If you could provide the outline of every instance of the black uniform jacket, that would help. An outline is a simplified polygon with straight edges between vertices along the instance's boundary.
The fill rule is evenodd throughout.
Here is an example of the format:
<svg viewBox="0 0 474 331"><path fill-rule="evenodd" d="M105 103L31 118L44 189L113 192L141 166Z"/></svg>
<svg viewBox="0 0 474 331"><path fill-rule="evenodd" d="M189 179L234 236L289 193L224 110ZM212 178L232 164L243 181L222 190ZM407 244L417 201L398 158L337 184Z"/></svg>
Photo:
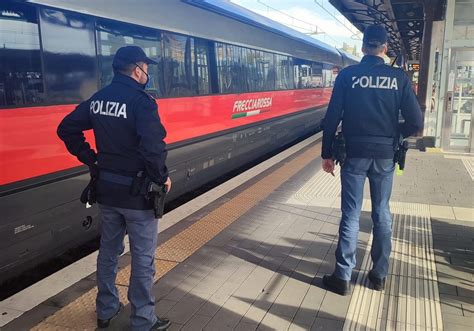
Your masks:
<svg viewBox="0 0 474 331"><path fill-rule="evenodd" d="M338 126L342 119L342 131L346 141L346 152L348 158L374 158L391 159L394 155L394 145L398 140L400 134L407 137L421 130L423 125L421 111L410 82L403 70L386 65L380 56L365 55L359 64L344 68L339 74L336 79L328 109L323 123L324 127L323 135L322 158L327 159L332 157L332 143ZM405 122L399 124L399 117L400 112Z"/></svg>
<svg viewBox="0 0 474 331"><path fill-rule="evenodd" d="M155 100L143 90L143 86L130 77L117 73L111 84L97 92L89 99L78 105L73 112L66 116L60 124L57 131L58 135L65 143L68 150L82 162L89 166L97 162L100 172L106 171L124 176L133 177L141 170L145 170L149 177L156 183L163 184L169 175L165 163L167 153L164 140L166 132L160 120ZM116 207L135 209L148 209L151 208L143 196L131 197L128 186L99 179L97 187L97 199L99 203ZM86 141L82 131L93 129L96 142L97 156Z"/></svg>

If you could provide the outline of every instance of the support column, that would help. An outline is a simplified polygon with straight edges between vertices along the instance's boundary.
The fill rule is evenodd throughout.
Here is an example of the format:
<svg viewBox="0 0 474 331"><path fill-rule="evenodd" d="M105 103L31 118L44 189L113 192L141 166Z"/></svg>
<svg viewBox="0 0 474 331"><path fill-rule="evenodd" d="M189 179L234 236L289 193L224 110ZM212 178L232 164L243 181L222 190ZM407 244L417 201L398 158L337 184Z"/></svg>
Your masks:
<svg viewBox="0 0 474 331"><path fill-rule="evenodd" d="M447 98L448 79L450 70L451 54L452 40L454 16L455 1L447 1L444 35L444 39L442 55L441 70L438 111L436 137L436 147L444 147L449 146L449 137L443 134L447 128L444 126Z"/></svg>
<svg viewBox="0 0 474 331"><path fill-rule="evenodd" d="M424 118L427 105L426 105L428 90L429 86L428 85L430 54L430 47L432 35L432 31L433 23L435 12L435 6L428 4L431 2L424 0L424 25L422 41L422 46L420 60L420 69L418 81L418 93L417 98L421 108Z"/></svg>

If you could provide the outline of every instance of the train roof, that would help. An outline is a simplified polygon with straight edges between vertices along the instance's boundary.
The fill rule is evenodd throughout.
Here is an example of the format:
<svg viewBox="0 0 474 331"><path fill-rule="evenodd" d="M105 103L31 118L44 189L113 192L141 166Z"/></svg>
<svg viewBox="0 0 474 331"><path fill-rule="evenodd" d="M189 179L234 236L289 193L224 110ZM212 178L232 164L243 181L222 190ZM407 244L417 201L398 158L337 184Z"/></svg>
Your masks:
<svg viewBox="0 0 474 331"><path fill-rule="evenodd" d="M275 21L229 1L215 0L183 0L183 1L206 9L211 10L223 15L228 16L239 21L265 29L274 33L282 35L294 39L310 44L312 46L337 54L337 49L325 43Z"/></svg>
<svg viewBox="0 0 474 331"><path fill-rule="evenodd" d="M342 65L342 58L336 49L324 43L242 7L225 0L133 0L116 0L112 1L102 0L27 0L31 3L77 12L103 18L169 31L185 34L202 38L270 51L273 51L305 59Z"/></svg>
<svg viewBox="0 0 474 331"><path fill-rule="evenodd" d="M359 63L361 59L360 58L342 50L338 50L342 56L345 65L350 65Z"/></svg>

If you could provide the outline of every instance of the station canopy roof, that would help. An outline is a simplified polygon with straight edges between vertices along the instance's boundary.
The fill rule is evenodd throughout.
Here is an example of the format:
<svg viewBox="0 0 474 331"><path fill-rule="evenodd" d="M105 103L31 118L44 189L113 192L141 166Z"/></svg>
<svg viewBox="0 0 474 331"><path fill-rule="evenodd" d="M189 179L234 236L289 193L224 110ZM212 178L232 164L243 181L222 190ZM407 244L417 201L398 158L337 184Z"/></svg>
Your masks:
<svg viewBox="0 0 474 331"><path fill-rule="evenodd" d="M423 34L424 24L427 10L434 10L434 20L441 20L444 13L444 9L446 0L329 0L330 3L342 14L358 29L363 32L367 26L375 24L380 24L384 25L387 31L389 39L388 44L388 56L394 59L397 55L401 55L407 60L420 61Z"/></svg>

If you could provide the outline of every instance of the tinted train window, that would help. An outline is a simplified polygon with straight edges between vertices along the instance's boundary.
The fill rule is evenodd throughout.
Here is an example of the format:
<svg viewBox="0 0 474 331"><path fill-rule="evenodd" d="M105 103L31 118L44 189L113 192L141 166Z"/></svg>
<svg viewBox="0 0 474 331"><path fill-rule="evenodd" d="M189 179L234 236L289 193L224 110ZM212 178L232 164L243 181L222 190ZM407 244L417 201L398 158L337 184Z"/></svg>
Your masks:
<svg viewBox="0 0 474 331"><path fill-rule="evenodd" d="M266 91L275 89L274 61L274 55L266 52L260 51L255 51L256 72L255 79L255 85L253 91Z"/></svg>
<svg viewBox="0 0 474 331"><path fill-rule="evenodd" d="M319 88L324 87L324 80L325 78L323 70L323 64L306 60L294 59L294 63L293 65L296 88L300 89L311 88Z"/></svg>
<svg viewBox="0 0 474 331"><path fill-rule="evenodd" d="M292 89L294 85L293 82L293 78L290 74L290 63L289 58L290 57L276 54L275 57L276 79L276 89L281 90Z"/></svg>
<svg viewBox="0 0 474 331"><path fill-rule="evenodd" d="M246 50L246 54L243 59L247 74L247 84L249 92L275 90L275 79L274 56L273 54L261 51L248 49L243 49Z"/></svg>
<svg viewBox="0 0 474 331"><path fill-rule="evenodd" d="M275 78L276 80L275 71L274 54L268 53L269 52L264 52L263 57L258 65L261 66L263 74L263 90L266 91L275 90Z"/></svg>
<svg viewBox="0 0 474 331"><path fill-rule="evenodd" d="M94 31L94 24L91 18L76 14L50 9L40 9L40 24L43 47L43 55L46 89L49 101L53 103L62 102L66 103L79 102L88 98L98 89L97 74L97 64Z"/></svg>
<svg viewBox="0 0 474 331"><path fill-rule="evenodd" d="M294 69L294 73L295 85L297 89L302 89L307 87L307 77L309 77L311 68L309 61L307 61L299 59L294 59L294 63L293 67Z"/></svg>
<svg viewBox="0 0 474 331"><path fill-rule="evenodd" d="M332 69L332 85L330 86L334 86L335 81L341 69L341 68L337 66L333 66Z"/></svg>
<svg viewBox="0 0 474 331"><path fill-rule="evenodd" d="M171 97L188 96L192 96L197 94L197 83L195 67L194 46L194 38L168 33L163 33L163 40L164 54L163 58L164 66L165 88L167 95Z"/></svg>
<svg viewBox="0 0 474 331"><path fill-rule="evenodd" d="M210 83L210 74L209 61L210 51L209 42L204 40L199 39L195 38L195 65L196 75L198 80L197 84L198 88L198 94L204 95L209 94L211 90Z"/></svg>
<svg viewBox="0 0 474 331"><path fill-rule="evenodd" d="M260 52L252 49L243 48L241 49L242 53L241 60L245 74L246 80L246 85L244 91L249 92L257 91L261 90L262 77L262 73L258 71L257 64L259 60L260 56Z"/></svg>
<svg viewBox="0 0 474 331"><path fill-rule="evenodd" d="M323 86L326 87L331 87L334 85L335 79L337 75L337 67L333 67L333 65L329 64L324 64L322 65L323 79Z"/></svg>
<svg viewBox="0 0 474 331"><path fill-rule="evenodd" d="M112 81L113 75L112 63L113 57L118 49L123 46L133 45L141 47L148 57L158 62L158 65L149 65L148 72L150 77L149 82L146 87L147 92L157 97L164 96L163 74L161 56L161 43L160 32L155 30L137 26L109 21L97 21L97 37L100 71L100 81L102 87L108 85Z"/></svg>
<svg viewBox="0 0 474 331"><path fill-rule="evenodd" d="M319 63L313 62L311 64L311 82L309 87L314 88L320 88L325 86L325 78L323 68L323 64Z"/></svg>
<svg viewBox="0 0 474 331"><path fill-rule="evenodd" d="M36 10L30 6L9 2L11 1L1 1L0 7L0 106L17 106L40 103L44 102L45 96L44 97L43 79L41 65L40 43Z"/></svg>
<svg viewBox="0 0 474 331"><path fill-rule="evenodd" d="M216 54L217 70L219 86L219 93L236 93L247 92L247 81L242 64L242 53L243 49L241 47L219 43L216 43Z"/></svg>
<svg viewBox="0 0 474 331"><path fill-rule="evenodd" d="M293 71L294 65L294 58L290 57L288 58L289 74L289 83L290 89L296 89L296 82L294 76L294 69Z"/></svg>

